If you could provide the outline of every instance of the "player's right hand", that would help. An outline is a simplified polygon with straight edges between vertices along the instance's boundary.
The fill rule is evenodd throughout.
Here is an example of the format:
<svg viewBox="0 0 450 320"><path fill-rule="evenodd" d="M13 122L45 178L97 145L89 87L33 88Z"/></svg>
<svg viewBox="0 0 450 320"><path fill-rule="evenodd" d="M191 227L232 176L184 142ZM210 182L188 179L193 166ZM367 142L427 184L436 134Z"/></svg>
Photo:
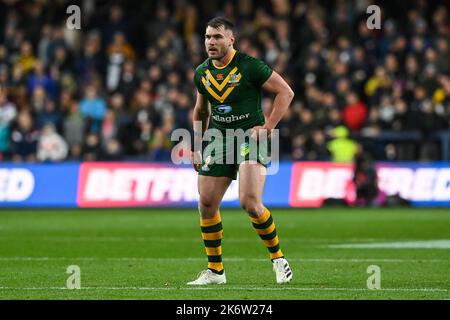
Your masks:
<svg viewBox="0 0 450 320"><path fill-rule="evenodd" d="M195 170L198 172L200 167L202 163L202 156L200 151L191 151L191 161Z"/></svg>

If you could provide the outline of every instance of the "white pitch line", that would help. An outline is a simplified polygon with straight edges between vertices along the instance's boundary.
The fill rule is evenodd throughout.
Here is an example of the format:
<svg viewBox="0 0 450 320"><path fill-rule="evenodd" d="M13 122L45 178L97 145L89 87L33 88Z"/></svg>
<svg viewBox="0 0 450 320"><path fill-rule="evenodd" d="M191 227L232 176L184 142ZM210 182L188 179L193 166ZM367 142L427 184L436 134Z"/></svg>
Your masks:
<svg viewBox="0 0 450 320"><path fill-rule="evenodd" d="M171 258L169 257L165 258L143 257L67 257L48 257L44 256L38 257L23 256L21 257L0 257L0 261L64 261L68 260L73 261L162 261L160 262L169 261L191 261L195 262L200 261L205 261L205 258L197 258L193 257L187 258ZM450 262L450 259L386 259L374 258L372 259L368 258L364 259L352 258L347 259L343 258L342 259L300 258L290 258L289 261L296 262L325 262L334 263L338 262L345 263L372 262L389 262L396 263L427 262ZM268 262L268 259L257 258L223 257L224 262L244 262L248 261L255 262Z"/></svg>
<svg viewBox="0 0 450 320"><path fill-rule="evenodd" d="M326 247L333 248L343 248L347 249L349 248L353 249L354 248L373 249L377 249L381 248L386 249L450 249L450 240L446 239L441 240L436 240L414 241L408 241L386 242L364 243L359 243L349 244L347 243L343 244L339 244L329 245Z"/></svg>
<svg viewBox="0 0 450 320"><path fill-rule="evenodd" d="M239 287L227 286L221 285L223 286L209 287L81 287L81 289L69 289L65 287L0 287L0 290L15 290L19 291L36 290L61 290L74 291L81 290L88 291L109 290L113 291L128 290L151 291L157 291L184 290L191 291L212 290L223 291L221 290L240 291L283 291L287 290L296 291L348 291L371 292L383 291L404 292L448 292L448 289L438 288L383 288L375 290L371 290L366 288L329 288L295 287L282 286L278 287Z"/></svg>
<svg viewBox="0 0 450 320"><path fill-rule="evenodd" d="M78 237L56 236L48 236L46 237L28 237L24 239L26 240L53 241L66 241L73 242L77 241L84 242L82 241L95 242L123 242L125 241L138 242L198 242L202 239L198 237L179 237L175 238L167 237L132 237L110 236L102 237L103 236L93 237L80 236ZM341 241L340 239L326 238L307 238L309 239L283 237L282 242L308 243L306 244L315 243L320 243L324 242L327 243ZM258 241L257 234L253 237L249 238L225 238L221 241L225 243L245 243ZM385 241L393 240L392 239L374 238L349 238L344 241L354 242ZM2 235L0 238L2 240L25 240L19 237Z"/></svg>

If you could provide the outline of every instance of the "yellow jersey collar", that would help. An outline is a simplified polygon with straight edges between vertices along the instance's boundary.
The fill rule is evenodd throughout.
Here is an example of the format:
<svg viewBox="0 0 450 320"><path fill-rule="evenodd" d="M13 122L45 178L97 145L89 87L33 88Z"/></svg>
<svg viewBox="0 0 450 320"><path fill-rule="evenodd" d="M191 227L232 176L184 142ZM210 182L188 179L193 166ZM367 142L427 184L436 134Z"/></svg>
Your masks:
<svg viewBox="0 0 450 320"><path fill-rule="evenodd" d="M227 67L230 64L234 57L236 53L236 49L233 49L233 51L230 59L227 64L224 64L226 65L220 67L215 65L213 60L211 59L212 64L215 68L219 69L223 69Z"/></svg>

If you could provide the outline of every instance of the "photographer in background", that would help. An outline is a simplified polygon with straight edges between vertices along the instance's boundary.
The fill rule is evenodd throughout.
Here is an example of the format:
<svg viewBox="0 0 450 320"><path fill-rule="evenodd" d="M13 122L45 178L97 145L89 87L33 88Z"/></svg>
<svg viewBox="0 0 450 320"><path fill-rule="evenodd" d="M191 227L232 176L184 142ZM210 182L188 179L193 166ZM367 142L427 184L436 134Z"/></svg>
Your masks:
<svg viewBox="0 0 450 320"><path fill-rule="evenodd" d="M359 145L359 149L355 157L354 164L355 164L354 169L353 183L354 183L356 194L356 206L377 206L376 199L378 194L377 179L376 171L374 165L373 160L369 153L365 152L363 148Z"/></svg>

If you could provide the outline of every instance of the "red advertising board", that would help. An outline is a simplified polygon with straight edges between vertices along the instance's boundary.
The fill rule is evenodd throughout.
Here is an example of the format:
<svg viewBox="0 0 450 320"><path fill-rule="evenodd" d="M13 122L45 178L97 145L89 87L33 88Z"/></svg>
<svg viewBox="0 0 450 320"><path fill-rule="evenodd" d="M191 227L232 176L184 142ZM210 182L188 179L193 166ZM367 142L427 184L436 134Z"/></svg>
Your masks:
<svg viewBox="0 0 450 320"><path fill-rule="evenodd" d="M164 163L157 164L135 163L113 163L88 162L80 164L79 182L77 196L77 202L80 207L146 207L185 206L196 207L198 200L198 190L197 185L198 173L190 166L177 166ZM226 204L236 204L238 197L238 185L234 182L227 191L223 199Z"/></svg>
<svg viewBox="0 0 450 320"><path fill-rule="evenodd" d="M80 169L79 182L77 198L78 205L81 207L119 207L165 205L183 202L196 201L198 197L196 186L197 182L197 174L190 168L174 167L170 167L166 164L116 163L82 163Z"/></svg>
<svg viewBox="0 0 450 320"><path fill-rule="evenodd" d="M353 175L353 164L321 162L298 162L293 164L289 202L291 207L318 207L322 205L325 199L342 199L351 200L354 196L354 191L351 182Z"/></svg>

